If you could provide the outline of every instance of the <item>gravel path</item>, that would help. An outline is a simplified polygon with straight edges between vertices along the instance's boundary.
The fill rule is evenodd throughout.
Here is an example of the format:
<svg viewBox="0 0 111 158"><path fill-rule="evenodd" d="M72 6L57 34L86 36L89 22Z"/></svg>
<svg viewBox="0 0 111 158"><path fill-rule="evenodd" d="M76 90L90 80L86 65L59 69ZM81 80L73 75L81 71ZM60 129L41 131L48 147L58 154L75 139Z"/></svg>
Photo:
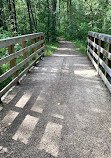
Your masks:
<svg viewBox="0 0 111 158"><path fill-rule="evenodd" d="M0 132L1 133L0 140L0 158L70 158L111 158L111 95L94 68L91 63L86 56L76 52L74 46L71 42L65 41L60 41L60 46L51 57L45 57L38 66L33 68L30 72L25 78L20 85L15 87L12 92L10 92L4 101L6 104L3 109L0 113L1 127Z"/></svg>

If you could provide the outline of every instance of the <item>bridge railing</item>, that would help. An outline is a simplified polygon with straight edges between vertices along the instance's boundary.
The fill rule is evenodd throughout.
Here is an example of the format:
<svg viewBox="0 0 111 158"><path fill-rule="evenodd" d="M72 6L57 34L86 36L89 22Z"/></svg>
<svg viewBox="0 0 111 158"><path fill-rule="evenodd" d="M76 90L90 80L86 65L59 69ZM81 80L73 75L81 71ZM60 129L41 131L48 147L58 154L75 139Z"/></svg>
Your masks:
<svg viewBox="0 0 111 158"><path fill-rule="evenodd" d="M102 79L103 80L110 91L111 93L111 36L106 34L97 33L95 32L89 31L88 34L88 38L87 53L90 59L97 70Z"/></svg>
<svg viewBox="0 0 111 158"><path fill-rule="evenodd" d="M2 48L6 48L8 52L8 55L3 58L0 59L0 65L2 68L3 64L10 63L10 68L4 73L0 76L0 84L4 84L3 83L7 78L11 76L11 80L2 90L1 88L0 94L0 98L14 85L18 82L21 77L28 72L31 67L36 64L37 61L43 57L44 57L44 45L43 47L44 41L44 35L41 31L40 33L28 34L26 35L9 38L4 39L0 40L0 51L1 49ZM15 52L15 48L16 44L17 44L21 45L21 49ZM21 55L22 59L19 63L17 63L17 60ZM22 66L22 70L20 72L20 70ZM2 51L1 52L2 54Z"/></svg>

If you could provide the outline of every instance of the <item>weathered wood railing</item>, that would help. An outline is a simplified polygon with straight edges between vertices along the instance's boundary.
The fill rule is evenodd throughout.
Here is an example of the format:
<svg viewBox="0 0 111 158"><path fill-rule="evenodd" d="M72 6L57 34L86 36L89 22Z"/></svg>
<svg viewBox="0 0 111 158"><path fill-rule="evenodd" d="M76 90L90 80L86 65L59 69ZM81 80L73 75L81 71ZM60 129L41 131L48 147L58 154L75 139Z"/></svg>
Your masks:
<svg viewBox="0 0 111 158"><path fill-rule="evenodd" d="M30 68L40 59L43 57L44 57L44 45L43 47L44 39L44 35L41 31L40 33L37 33L20 36L0 40L0 48L7 48L8 46L8 56L5 57L0 59L0 66L7 63L8 62L10 62L10 69L6 72L0 76L0 84L2 84L2 82L6 80L9 76L13 76L11 82L0 91L0 98L15 84L16 84L21 77L26 73L27 73ZM21 50L15 52L15 50L14 46L19 43L20 45L21 43ZM16 59L21 55L23 56L23 60L21 61L17 65ZM24 66L23 71L22 70L19 74L18 71L19 69ZM30 51L31 49L31 53L27 53ZM30 60L30 64L28 63ZM29 43L30 43L32 44L29 45ZM27 44L28 43L28 46Z"/></svg>
<svg viewBox="0 0 111 158"><path fill-rule="evenodd" d="M89 31L91 32L88 32L88 38L87 53L90 59L97 70L99 74L102 78L102 80L103 80L110 91L111 93L111 36L106 34L104 34L93 32Z"/></svg>

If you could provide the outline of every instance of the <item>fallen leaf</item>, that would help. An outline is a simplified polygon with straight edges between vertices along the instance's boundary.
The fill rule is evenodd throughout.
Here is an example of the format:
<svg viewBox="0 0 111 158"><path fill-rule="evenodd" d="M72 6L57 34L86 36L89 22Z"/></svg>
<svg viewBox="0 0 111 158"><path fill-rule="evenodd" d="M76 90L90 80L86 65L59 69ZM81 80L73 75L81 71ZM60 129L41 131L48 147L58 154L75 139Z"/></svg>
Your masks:
<svg viewBox="0 0 111 158"><path fill-rule="evenodd" d="M59 105L60 105L60 103L56 104Z"/></svg>

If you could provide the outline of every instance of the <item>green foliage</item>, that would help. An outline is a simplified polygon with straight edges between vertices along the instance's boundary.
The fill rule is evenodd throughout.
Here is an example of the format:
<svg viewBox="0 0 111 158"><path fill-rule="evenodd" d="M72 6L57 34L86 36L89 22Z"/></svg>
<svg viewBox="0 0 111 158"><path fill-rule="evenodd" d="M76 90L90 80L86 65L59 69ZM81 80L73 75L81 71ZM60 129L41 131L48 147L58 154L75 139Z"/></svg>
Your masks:
<svg viewBox="0 0 111 158"><path fill-rule="evenodd" d="M2 26L0 29L0 39L3 39L11 36L10 32L5 30L4 31ZM0 51L0 58L4 57L8 55L8 51L7 48L1 48Z"/></svg>
<svg viewBox="0 0 111 158"><path fill-rule="evenodd" d="M77 39L72 41L76 47L76 51L81 53L85 55L87 54L86 51L86 42L85 42L82 40Z"/></svg>
<svg viewBox="0 0 111 158"><path fill-rule="evenodd" d="M45 47L45 56L51 56L55 50L59 47L59 43L57 42L47 42L47 50ZM48 53L47 51L48 49Z"/></svg>
<svg viewBox="0 0 111 158"><path fill-rule="evenodd" d="M111 34L111 2L108 0L105 1L101 0L70 0L65 0L61 1L57 0L38 0L36 1L32 0L28 0L29 3L30 1L30 12L32 27L33 32L44 32L48 41L50 41L61 35L65 36L68 39L72 39L72 40L76 38L84 40L86 39L88 31L90 30ZM6 27L3 26L0 30L1 34L0 35L0 39L12 36L13 33L15 35L20 34L24 34L31 33L30 30L29 18L28 13L27 4L27 0L23 1L19 0L15 2L17 25L17 31L13 32L12 33L10 14L9 16L9 11L7 8L7 2L2 0L1 1L3 5L3 8L2 8L4 12L2 21L5 22ZM14 8L12 6L12 13L14 14ZM54 8L53 4L56 4L56 7ZM11 7L12 5L12 1L10 0L11 2ZM70 1L72 2L70 6ZM3 28L8 28L6 29Z"/></svg>
<svg viewBox="0 0 111 158"><path fill-rule="evenodd" d="M62 26L60 27L64 29L62 30L63 34L64 37L68 39L72 39L72 40L76 38L81 39L85 41L87 37L88 31L102 32L103 33L111 34L111 25L110 27L111 19L111 6L110 1L96 0L76 0L72 0L72 6L68 6L70 7L68 8L69 12L67 14L67 3L62 2L62 5L64 5L64 7L61 12L62 12L64 18L63 22L61 19ZM71 12L71 16L70 14ZM64 30L64 33L63 31Z"/></svg>
<svg viewBox="0 0 111 158"><path fill-rule="evenodd" d="M9 70L9 63L5 64L3 64L0 68L0 75L1 75L8 70ZM0 90L3 88L11 81L11 77L8 77L5 81L0 84Z"/></svg>
<svg viewBox="0 0 111 158"><path fill-rule="evenodd" d="M5 39L3 38L11 37L11 33L9 31L3 30L3 27L1 27L0 30L0 39Z"/></svg>

